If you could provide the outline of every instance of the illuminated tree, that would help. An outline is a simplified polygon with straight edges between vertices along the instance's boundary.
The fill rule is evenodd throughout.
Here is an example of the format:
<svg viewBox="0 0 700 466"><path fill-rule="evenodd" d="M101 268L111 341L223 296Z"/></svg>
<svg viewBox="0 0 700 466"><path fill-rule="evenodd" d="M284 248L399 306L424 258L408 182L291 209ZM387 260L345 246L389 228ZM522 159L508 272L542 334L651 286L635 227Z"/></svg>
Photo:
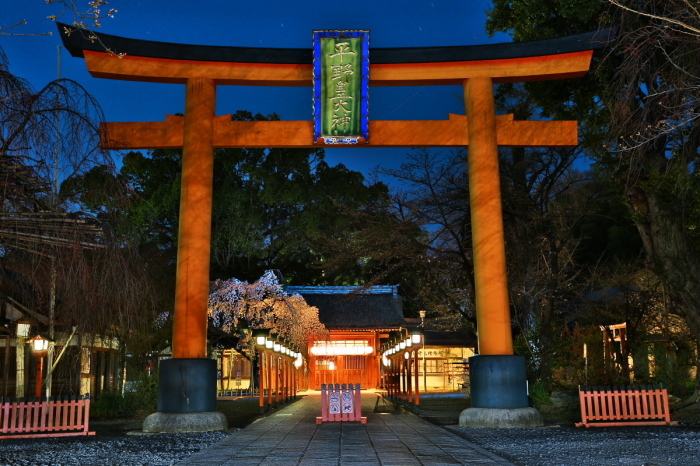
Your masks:
<svg viewBox="0 0 700 466"><path fill-rule="evenodd" d="M273 271L266 271L262 277L253 283L238 280L234 278L227 280L215 280L211 285L208 306L209 316L214 326L226 332L232 333L244 328L254 328L267 329L297 346L303 354L308 354L308 338L323 339L328 336L324 325L319 320L317 308L308 305L300 295L286 293ZM255 349L251 342L251 335L247 334L241 341L241 345L249 356L254 356Z"/></svg>

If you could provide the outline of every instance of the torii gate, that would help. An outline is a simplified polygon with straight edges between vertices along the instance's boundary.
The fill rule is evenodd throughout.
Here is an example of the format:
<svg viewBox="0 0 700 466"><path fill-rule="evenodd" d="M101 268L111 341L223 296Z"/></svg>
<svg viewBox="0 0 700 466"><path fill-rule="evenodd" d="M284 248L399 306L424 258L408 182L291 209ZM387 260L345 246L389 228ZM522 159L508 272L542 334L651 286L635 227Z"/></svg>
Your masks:
<svg viewBox="0 0 700 466"><path fill-rule="evenodd" d="M184 117L166 116L165 122L105 123L102 144L107 149L183 148L181 201L172 350L178 376L161 379L159 411L165 413L186 413L214 411L215 397L211 398L212 370L206 363L207 305L209 282L213 163L213 148L315 147L312 121L231 121L230 115L215 116L216 85L279 86L312 86L311 49L274 49L186 45L137 40L78 30L59 23L63 43L73 56L84 57L90 74L99 78L187 85ZM472 407L487 409L526 409L525 362L513 352L507 284L497 146L524 147L569 147L578 145L577 121L515 121L512 115L495 115L493 85L499 83L563 79L583 76L589 69L594 50L601 48L610 41L609 31L597 36L593 33L541 41L475 46L372 49L371 86L464 85L466 116L449 115L449 119L436 121L369 121L370 141L353 147L469 147L468 161L474 261L477 329L480 356L471 359ZM184 387L181 374L184 370L198 384ZM121 58L105 52L105 48L127 54Z"/></svg>

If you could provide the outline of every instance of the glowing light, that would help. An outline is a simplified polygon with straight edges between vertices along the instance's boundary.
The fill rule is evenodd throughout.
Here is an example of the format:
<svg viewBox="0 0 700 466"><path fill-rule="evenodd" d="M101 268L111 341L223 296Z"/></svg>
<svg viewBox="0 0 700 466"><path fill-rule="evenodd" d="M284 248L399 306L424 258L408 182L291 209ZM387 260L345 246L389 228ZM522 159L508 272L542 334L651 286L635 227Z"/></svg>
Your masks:
<svg viewBox="0 0 700 466"><path fill-rule="evenodd" d="M366 355L374 353L374 348L368 344L368 342L364 340L339 340L337 341L318 341L314 343L314 346L310 349L310 353L316 356L356 355Z"/></svg>
<svg viewBox="0 0 700 466"><path fill-rule="evenodd" d="M34 352L35 351L44 351L48 350L49 341L39 336L37 336L33 341Z"/></svg>

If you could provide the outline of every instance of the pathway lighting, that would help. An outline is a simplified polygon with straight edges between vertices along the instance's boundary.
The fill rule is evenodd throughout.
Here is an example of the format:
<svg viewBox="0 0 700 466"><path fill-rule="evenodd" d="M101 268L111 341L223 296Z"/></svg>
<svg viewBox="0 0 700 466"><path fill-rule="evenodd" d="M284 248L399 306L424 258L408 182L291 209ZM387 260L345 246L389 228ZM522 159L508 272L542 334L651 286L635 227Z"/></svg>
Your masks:
<svg viewBox="0 0 700 466"><path fill-rule="evenodd" d="M410 330L410 337L414 345L415 344L420 344L424 336L424 332L419 328L415 328Z"/></svg>
<svg viewBox="0 0 700 466"><path fill-rule="evenodd" d="M25 317L23 317L16 321L16 336L20 338L26 338L29 336L31 325L31 321Z"/></svg>
<svg viewBox="0 0 700 466"><path fill-rule="evenodd" d="M268 349L273 349L274 347L274 338L272 334L269 334L265 342L265 348Z"/></svg>
<svg viewBox="0 0 700 466"><path fill-rule="evenodd" d="M36 380L35 397L40 398L41 396L41 391L44 367L44 359L48 352L50 340L45 338L40 335L35 336L26 342L31 344L34 355L37 357L38 361L37 376Z"/></svg>
<svg viewBox="0 0 700 466"><path fill-rule="evenodd" d="M409 336L405 341L406 347L411 347L413 343L411 337Z"/></svg>
<svg viewBox="0 0 700 466"><path fill-rule="evenodd" d="M265 346L267 338L268 338L270 332L269 329L256 329L253 333L253 337L256 345L261 346Z"/></svg>
<svg viewBox="0 0 700 466"><path fill-rule="evenodd" d="M406 343L405 341L401 341L399 344L399 346L400 350L404 350L406 347Z"/></svg>

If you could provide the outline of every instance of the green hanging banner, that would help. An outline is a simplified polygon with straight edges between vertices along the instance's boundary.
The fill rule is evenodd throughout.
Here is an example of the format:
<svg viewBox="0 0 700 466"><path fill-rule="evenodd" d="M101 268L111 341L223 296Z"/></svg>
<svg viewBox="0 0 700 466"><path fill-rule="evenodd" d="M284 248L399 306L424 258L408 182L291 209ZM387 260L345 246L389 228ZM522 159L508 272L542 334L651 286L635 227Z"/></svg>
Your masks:
<svg viewBox="0 0 700 466"><path fill-rule="evenodd" d="M348 144L368 142L368 93L369 71L369 31L314 31L314 139L316 143L335 144Z"/></svg>

